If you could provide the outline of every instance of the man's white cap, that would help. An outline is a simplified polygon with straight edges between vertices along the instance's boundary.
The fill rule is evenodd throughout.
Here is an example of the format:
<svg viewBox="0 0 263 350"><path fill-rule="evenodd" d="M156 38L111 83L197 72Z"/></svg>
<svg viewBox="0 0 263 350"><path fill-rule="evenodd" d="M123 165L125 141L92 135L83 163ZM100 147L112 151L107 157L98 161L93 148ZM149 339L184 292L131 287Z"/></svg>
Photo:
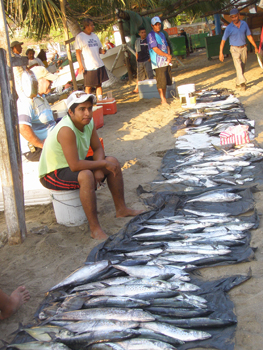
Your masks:
<svg viewBox="0 0 263 350"><path fill-rule="evenodd" d="M151 24L154 25L157 23L161 23L161 19L157 16L153 17L151 20Z"/></svg>
<svg viewBox="0 0 263 350"><path fill-rule="evenodd" d="M88 94L83 91L74 91L67 99L66 104L68 109L70 109L71 106L76 103L77 104L79 104L85 102L90 99L93 105L96 103L96 99L95 95L91 94Z"/></svg>
<svg viewBox="0 0 263 350"><path fill-rule="evenodd" d="M50 81L53 81L57 79L57 76L49 72L45 67L41 66L36 66L30 69L32 70L32 71L35 75L37 79L38 80L42 78L44 78Z"/></svg>

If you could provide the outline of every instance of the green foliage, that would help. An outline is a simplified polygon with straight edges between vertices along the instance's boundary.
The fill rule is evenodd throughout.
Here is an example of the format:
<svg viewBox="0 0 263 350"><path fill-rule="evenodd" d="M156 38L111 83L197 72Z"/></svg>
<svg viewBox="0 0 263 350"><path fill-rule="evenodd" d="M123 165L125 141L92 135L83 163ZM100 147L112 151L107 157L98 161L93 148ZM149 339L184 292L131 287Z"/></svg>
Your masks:
<svg viewBox="0 0 263 350"><path fill-rule="evenodd" d="M193 0L187 0L182 1L174 0L85 0L68 0L66 3L66 12L67 16L76 19L80 22L83 18L88 17L92 18L96 26L96 31L107 32L109 25L115 22L115 9L132 10L138 12L147 11L151 11L150 16L161 14L165 17L170 17L174 12L177 24L185 23L184 20L189 16L192 18L208 11L215 10L223 7L225 4L230 2L230 0L214 0L200 1L193 5ZM41 38L46 35L54 28L57 30L62 27L60 7L60 0L4 0L4 4L7 16L18 26L25 27L28 29L27 36ZM183 12L188 16L185 17L179 14ZM191 3L191 7L186 7Z"/></svg>

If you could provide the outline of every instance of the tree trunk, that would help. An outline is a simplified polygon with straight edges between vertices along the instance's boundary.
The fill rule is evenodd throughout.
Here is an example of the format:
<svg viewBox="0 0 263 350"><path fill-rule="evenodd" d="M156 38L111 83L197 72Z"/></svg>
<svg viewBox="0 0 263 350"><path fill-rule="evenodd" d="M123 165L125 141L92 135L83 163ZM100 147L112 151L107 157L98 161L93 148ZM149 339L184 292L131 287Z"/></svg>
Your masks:
<svg viewBox="0 0 263 350"><path fill-rule="evenodd" d="M81 32L81 28L77 20L71 17L69 18L67 18L67 25L70 31L73 36L74 37Z"/></svg>

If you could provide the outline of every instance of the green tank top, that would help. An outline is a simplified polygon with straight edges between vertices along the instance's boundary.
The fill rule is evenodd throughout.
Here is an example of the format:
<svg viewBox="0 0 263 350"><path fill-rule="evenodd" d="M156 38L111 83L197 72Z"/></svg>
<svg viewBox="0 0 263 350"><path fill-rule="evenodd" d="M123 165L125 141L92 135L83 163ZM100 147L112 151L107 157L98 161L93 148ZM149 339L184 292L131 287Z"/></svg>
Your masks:
<svg viewBox="0 0 263 350"><path fill-rule="evenodd" d="M90 123L84 126L83 132L76 128L71 119L67 114L54 128L50 133L45 141L39 163L39 177L41 178L50 173L58 169L69 167L60 144L57 140L57 135L59 131L62 127L66 126L73 130L76 136L76 140L79 158L80 160L84 160L87 155L90 145L90 140L92 133L94 125L93 119L91 119Z"/></svg>

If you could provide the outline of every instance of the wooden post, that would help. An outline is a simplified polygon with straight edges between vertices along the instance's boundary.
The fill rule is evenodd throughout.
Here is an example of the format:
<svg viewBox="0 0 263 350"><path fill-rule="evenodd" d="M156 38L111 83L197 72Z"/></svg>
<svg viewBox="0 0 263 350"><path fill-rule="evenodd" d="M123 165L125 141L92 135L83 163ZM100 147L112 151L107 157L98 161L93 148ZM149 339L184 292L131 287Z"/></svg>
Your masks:
<svg viewBox="0 0 263 350"><path fill-rule="evenodd" d="M76 90L78 89L77 86L76 78L74 69L70 47L70 43L67 42L69 39L68 29L67 24L65 6L65 0L60 0L60 7L62 14L62 19L64 30L64 34L66 47L67 55L69 62L70 69L72 78L73 85L73 89Z"/></svg>
<svg viewBox="0 0 263 350"><path fill-rule="evenodd" d="M129 54L127 49L126 48L126 42L124 33L123 24L121 19L118 19L118 23L119 29L121 35L122 45L124 46L124 50L125 62L128 72L129 82L130 85L132 83L133 77L130 64L129 58Z"/></svg>
<svg viewBox="0 0 263 350"><path fill-rule="evenodd" d="M0 0L0 89L0 171L5 212L5 218L7 227L9 244L17 244L22 242L26 236L26 230L24 204L23 187L23 179L19 135L18 122L16 108L16 94L14 86L10 47L6 20L3 0Z"/></svg>
<svg viewBox="0 0 263 350"><path fill-rule="evenodd" d="M26 231L24 207L22 184L21 170L17 161L17 149L15 142L16 134L16 130L12 122L12 101L9 83L8 79L6 58L4 49L0 49L0 129L0 168L5 211L5 216L8 234L8 243L12 245L22 243L26 236Z"/></svg>

